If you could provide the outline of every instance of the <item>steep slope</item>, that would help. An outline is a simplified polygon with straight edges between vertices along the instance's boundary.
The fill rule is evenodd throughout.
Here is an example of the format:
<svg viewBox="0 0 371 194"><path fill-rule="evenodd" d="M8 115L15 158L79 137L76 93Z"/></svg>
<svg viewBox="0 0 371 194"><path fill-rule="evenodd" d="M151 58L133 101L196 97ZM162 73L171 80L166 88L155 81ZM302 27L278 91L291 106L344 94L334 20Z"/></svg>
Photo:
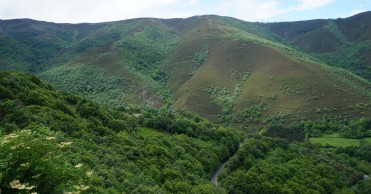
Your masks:
<svg viewBox="0 0 371 194"><path fill-rule="evenodd" d="M33 75L10 72L0 72L0 190L4 193L61 193L65 192L80 193L246 193L251 191L255 193L316 192L330 193L341 192L358 194L371 189L371 181L366 177L371 174L371 159L369 155L370 143L364 142L358 147L351 147L344 149L307 143L290 143L284 139L254 135L243 138L245 134L239 131L213 124L202 118L189 113L175 114L165 110L121 108L121 110L104 107L84 98L56 90ZM290 137L300 141L305 139L304 132L318 133L318 126L309 124L297 125L289 131L295 131ZM223 162L225 165L218 177L218 186L211 185L210 180L212 172ZM317 123L322 126L322 130L331 131L335 122ZM371 125L370 119L362 119L355 122L364 121L354 126ZM280 135L273 125L271 136Z"/></svg>
<svg viewBox="0 0 371 194"><path fill-rule="evenodd" d="M170 85L174 92L176 99L174 106L175 110L186 110L194 112L213 120L221 115L245 110L259 104L265 104L263 116L288 115L292 118L311 117L318 117L323 115L342 116L357 114L371 114L366 108L359 110L355 107L360 103L370 104L370 84L363 80L336 69L332 69L304 54L262 37L255 35L260 30L258 26L248 26L243 22L229 18L222 18L210 16L200 17L198 26L194 27L180 38L180 45L174 54L180 67L171 72ZM203 55L207 55L202 59L201 65L197 65L197 58ZM181 52L188 49L193 47L193 51ZM247 26L251 31L244 30Z"/></svg>
<svg viewBox="0 0 371 194"><path fill-rule="evenodd" d="M146 103L156 107L166 105L176 111L191 111L214 121L221 117L247 112L251 109L257 109L259 117L264 120L281 119L285 117L289 120L306 118L370 116L370 83L348 72L330 67L318 60L283 44L285 37L280 37L287 29L281 31L269 30L259 24L245 22L231 18L215 16L197 16L185 19L174 19L166 20L147 18L97 24L55 24L26 20L1 21L1 38L13 41L0 48L9 51L18 44L21 50L3 59L1 68L25 71L32 67L37 67L35 71L43 78L59 89L76 92L102 103L117 106ZM18 57L27 54L37 56L32 49L32 45L40 45L46 53L49 46L39 41L54 42L41 38L47 36L57 40L62 37L58 32L62 32L64 39L55 50L51 49L48 58L41 58L39 63L29 63L26 58ZM343 43L340 34L334 34L322 28L313 35L307 36L327 37L328 42L337 42L333 48L320 46L313 44L308 51L319 49L324 52L329 52ZM316 29L324 25L330 25L328 21L319 20L309 23L299 21L303 33L310 32L312 28ZM311 41L302 37L300 33L293 32L289 35L305 45ZM16 34L26 31L35 31L34 35L21 34L31 40L24 43ZM332 22L328 29L334 27Z"/></svg>
<svg viewBox="0 0 371 194"><path fill-rule="evenodd" d="M342 19L317 20L293 22L288 22L261 24L261 26L265 27L272 32L276 34L300 50L311 54L320 58L330 65L341 67L349 70L357 74L370 81L371 79L371 58L370 54L371 44L371 12L364 12L348 18Z"/></svg>
<svg viewBox="0 0 371 194"><path fill-rule="evenodd" d="M78 96L54 90L50 85L43 82L34 76L8 72L0 72L0 190L4 193L32 192L43 193L61 193L65 192L82 193L174 193L191 191L195 193L225 193L222 188L214 188L209 182L209 178L215 168L237 150L241 135L233 129L227 129L210 123L206 120L188 113L175 115L167 111L163 112L143 109L120 111L116 109L109 109Z"/></svg>
<svg viewBox="0 0 371 194"><path fill-rule="evenodd" d="M162 95L166 95L167 91L163 84L161 72L157 72L158 66L165 56L176 44L176 36L175 32L153 19L138 19L110 23L94 24L57 24L28 20L19 20L1 21L1 46L0 50L2 55L0 69L32 72L40 75L58 88L79 93L103 103L113 105L122 105L126 103L148 103L156 107L163 103Z"/></svg>

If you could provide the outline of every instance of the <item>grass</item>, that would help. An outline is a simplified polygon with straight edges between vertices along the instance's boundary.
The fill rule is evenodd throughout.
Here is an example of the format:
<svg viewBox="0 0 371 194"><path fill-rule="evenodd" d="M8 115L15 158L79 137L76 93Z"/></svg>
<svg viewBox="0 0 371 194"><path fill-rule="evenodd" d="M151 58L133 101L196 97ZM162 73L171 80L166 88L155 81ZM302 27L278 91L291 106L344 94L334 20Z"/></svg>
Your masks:
<svg viewBox="0 0 371 194"><path fill-rule="evenodd" d="M276 98L267 104L267 115L281 112L284 115L294 115L296 111L302 111L305 117L312 118L318 118L325 114L333 116L344 115L346 110L337 108L338 104L342 104L346 107L353 106L358 102L368 102L369 91L365 88L370 84L359 79L353 75L328 66L322 62L306 54L260 36L251 32L242 30L221 22L208 26L212 32L218 30L225 32L218 35L222 40L215 37L213 43L208 43L210 46L207 60L200 66L197 72L180 85L175 93L176 98L174 106L174 110L186 110L200 114L210 119L215 118L213 114L222 114L226 112L235 113L255 105L273 94ZM236 88L233 76L228 74L231 70L241 72L251 71L250 75L247 80ZM196 47L209 34L202 34L203 30L196 35L200 38L189 39L187 43L194 45L192 48ZM330 107L337 107L336 111L316 113L313 109L326 111ZM342 86L346 91L337 91L332 85ZM204 102L203 96L210 96L209 102ZM238 95L233 99L234 90ZM286 85L286 89L279 88ZM205 87L210 90L205 92Z"/></svg>
<svg viewBox="0 0 371 194"><path fill-rule="evenodd" d="M350 139L335 137L321 137L317 138L309 138L309 141L312 143L319 143L323 145L327 145L327 144L332 146L339 147L360 146L359 145L361 140L357 139ZM371 141L371 138L366 138L369 140L365 140L369 142Z"/></svg>

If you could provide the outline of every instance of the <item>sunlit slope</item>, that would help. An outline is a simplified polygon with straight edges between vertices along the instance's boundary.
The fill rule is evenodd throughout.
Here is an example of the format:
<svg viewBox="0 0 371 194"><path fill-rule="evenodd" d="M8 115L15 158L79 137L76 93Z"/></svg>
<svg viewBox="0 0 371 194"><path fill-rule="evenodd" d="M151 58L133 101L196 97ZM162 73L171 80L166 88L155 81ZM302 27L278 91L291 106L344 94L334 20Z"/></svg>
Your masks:
<svg viewBox="0 0 371 194"><path fill-rule="evenodd" d="M202 64L198 66L194 60L178 60L179 67L173 72L169 83L176 98L174 110L185 110L195 112L210 119L214 120L222 114L231 113L251 107L264 102L267 106L266 115L290 115L290 117L317 117L323 114L343 116L354 113L369 114L369 112L356 110L357 105L370 102L370 84L366 81L338 70L330 68L323 64L302 53L249 32L243 31L233 25L226 25L225 20L212 16L204 16L195 30L184 33L180 40L182 46L180 51L187 51L182 57L179 51L175 53L176 59L193 59L203 53L207 53Z"/></svg>
<svg viewBox="0 0 371 194"><path fill-rule="evenodd" d="M320 60L291 48L280 34L264 25L246 22L232 18L208 15L181 19L160 19L146 18L96 24L57 24L28 20L20 20L0 21L0 33L1 50L0 68L4 70L13 70L31 72L37 74L56 88L81 94L96 101L107 105L118 106L134 104L145 104L156 107L166 106L175 111L190 111L215 121L221 116L252 108L258 105L264 106L263 116L268 118L285 115L293 119L304 117L343 116L358 116L371 115L367 108L370 104L370 83L346 71L330 67ZM320 28L316 34L321 38L330 31ZM338 41L339 36L332 33L325 41ZM319 24L312 22L309 26L328 25L327 21L320 20ZM319 46L318 50L325 52L329 49ZM312 41L297 35L298 40ZM301 26L306 29L308 24L302 21Z"/></svg>

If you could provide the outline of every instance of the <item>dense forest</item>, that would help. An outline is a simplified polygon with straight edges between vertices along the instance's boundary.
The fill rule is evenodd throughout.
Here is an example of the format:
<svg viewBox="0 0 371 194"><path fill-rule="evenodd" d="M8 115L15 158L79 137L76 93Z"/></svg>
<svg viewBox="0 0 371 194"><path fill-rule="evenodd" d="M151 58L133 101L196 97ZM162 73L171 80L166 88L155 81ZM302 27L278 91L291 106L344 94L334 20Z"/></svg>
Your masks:
<svg viewBox="0 0 371 194"><path fill-rule="evenodd" d="M33 75L10 72L0 72L0 190L4 193L171 193L369 193L371 189L371 180L367 177L371 172L371 143L365 138L358 147L334 147L329 145L313 144L306 140L310 136L318 135L318 130L322 133L332 133L331 127L314 127L324 125L329 126L342 125L343 128L356 127L360 128L359 138L369 137L370 120L366 118L347 122L303 122L286 126L275 124L270 125L262 135L247 134L243 131L214 124L194 114L185 112L173 113L166 108L156 109L140 106L108 108L76 95L56 90ZM219 176L220 184L216 187L210 183L210 178L214 170L226 160L227 164Z"/></svg>
<svg viewBox="0 0 371 194"><path fill-rule="evenodd" d="M175 115L165 110L123 109L119 110L108 109L90 101L74 95L55 91L51 86L44 83L34 76L24 74L8 73L1 73L0 85L1 95L0 111L1 141L0 174L1 192L10 193L23 190L45 193L77 192L82 191L97 193L130 193L193 192L213 192L219 189L211 186L209 182L209 178L213 170L236 151L240 140L238 132L211 124L206 120L191 114L183 114Z"/></svg>

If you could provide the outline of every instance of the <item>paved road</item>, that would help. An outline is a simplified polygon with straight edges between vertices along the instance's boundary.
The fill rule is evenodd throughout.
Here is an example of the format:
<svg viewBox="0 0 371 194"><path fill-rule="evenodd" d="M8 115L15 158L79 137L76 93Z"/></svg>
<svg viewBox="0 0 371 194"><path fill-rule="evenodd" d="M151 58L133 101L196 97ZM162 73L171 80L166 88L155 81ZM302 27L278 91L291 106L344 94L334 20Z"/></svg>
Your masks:
<svg viewBox="0 0 371 194"><path fill-rule="evenodd" d="M213 173L211 177L211 183L216 186L218 185L218 176L219 174L225 166L226 164L229 160L229 159L233 157L233 156L231 157L226 161L219 166ZM242 143L240 143L239 146L240 149L242 147Z"/></svg>
<svg viewBox="0 0 371 194"><path fill-rule="evenodd" d="M213 173L211 177L211 183L216 186L218 185L217 178L218 180L218 175L224 167L226 165L227 161L223 163L213 172Z"/></svg>

